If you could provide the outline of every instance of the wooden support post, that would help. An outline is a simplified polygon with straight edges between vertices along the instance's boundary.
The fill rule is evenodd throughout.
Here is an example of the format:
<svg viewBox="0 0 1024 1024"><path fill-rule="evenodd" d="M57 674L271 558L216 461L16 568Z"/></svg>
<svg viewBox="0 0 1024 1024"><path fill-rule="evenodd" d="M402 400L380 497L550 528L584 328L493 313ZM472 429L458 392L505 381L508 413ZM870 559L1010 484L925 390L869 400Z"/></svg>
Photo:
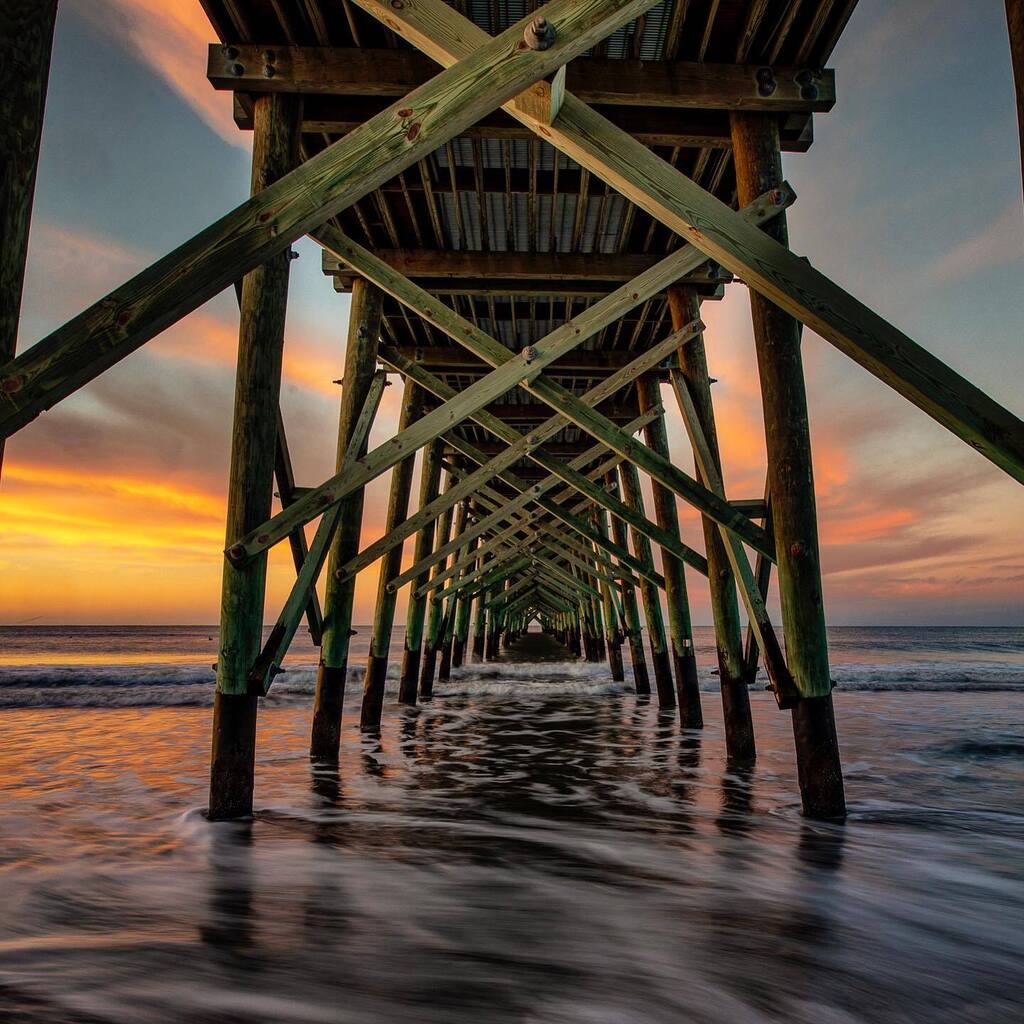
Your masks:
<svg viewBox="0 0 1024 1024"><path fill-rule="evenodd" d="M399 703L415 704L420 669L423 635L427 598L418 594L418 588L429 582L429 570L424 570L416 580L409 597L404 652L399 685ZM419 506L423 509L436 499L439 490L443 444L439 439L424 447L421 472ZM414 561L418 562L428 555L433 544L436 522L432 520L421 528L417 536L414 551Z"/></svg>
<svg viewBox="0 0 1024 1024"><path fill-rule="evenodd" d="M228 546L266 519L272 505L275 450L290 257L284 250L248 274L243 281L228 495L226 537ZM224 560L219 645L212 739L209 815L212 821L242 817L252 813L255 755L257 696L249 690L249 672L261 648L267 559L265 555L240 568ZM297 159L302 100L280 94L261 97L256 101L251 186L254 195L290 171Z"/></svg>
<svg viewBox="0 0 1024 1024"><path fill-rule="evenodd" d="M664 623L658 590L648 579L642 577L640 586L655 677L655 683L660 708L674 708L676 704L672 675L671 662L666 640ZM644 503L638 471L631 462L622 462L619 467L623 501L637 512L644 513ZM634 553L644 564L653 565L653 559L650 543L646 536L631 528Z"/></svg>
<svg viewBox="0 0 1024 1024"><path fill-rule="evenodd" d="M313 540L298 571L295 582L271 632L250 672L250 690L266 694L284 659L302 615L303 607L307 607L339 525L341 508L338 504L321 518ZM383 371L377 371L367 400L360 414L355 431L344 457L346 461L354 460L363 446L371 428L387 381Z"/></svg>
<svg viewBox="0 0 1024 1024"><path fill-rule="evenodd" d="M717 656L728 757L735 762L753 762L756 752L749 698L744 671L741 625L734 576L717 523L702 515L712 614L715 630ZM720 476L721 466L704 340L700 337L677 351L680 371L691 396L712 458ZM672 321L685 322L691 310L699 315L699 297L692 288L673 286L667 294ZM697 476L705 486L710 486L697 465Z"/></svg>
<svg viewBox="0 0 1024 1024"><path fill-rule="evenodd" d="M757 292L750 295L765 425L769 478L785 641L789 667L802 697L792 711L802 800L805 814L823 819L845 815L845 796L833 710L820 567L810 441L798 322ZM782 181L777 123L758 114L731 114L738 191L741 203ZM786 217L779 216L765 229L778 243L788 244Z"/></svg>
<svg viewBox="0 0 1024 1024"><path fill-rule="evenodd" d="M424 641L424 649L419 688L420 698L428 698L432 696L438 651L442 637L443 600L437 592L432 592L429 597L427 623ZM447 544L450 538L456 508L451 504L445 510L440 518L437 530L436 547L441 547ZM445 572L447 563L446 556L433 566L433 577ZM445 487L445 493L455 484L456 478L448 472Z"/></svg>
<svg viewBox="0 0 1024 1024"><path fill-rule="evenodd" d="M622 581L622 595L625 623L630 649L635 691L639 695L650 695L650 684L642 638L642 629L635 589L631 582ZM621 548L627 545L627 535L626 524L616 516L611 515L612 538ZM618 496L619 490L617 476L613 469L605 474L605 488L611 495Z"/></svg>
<svg viewBox="0 0 1024 1024"><path fill-rule="evenodd" d="M402 545L390 549L381 561L376 600L360 715L360 729L374 733L379 731L383 706L387 670L397 595L387 587L391 579L401 571ZM415 449L393 467L385 528L385 533L395 529L407 516L415 459ZM399 430L405 430L420 418L423 412L426 393L413 382L407 380L404 389Z"/></svg>
<svg viewBox="0 0 1024 1024"><path fill-rule="evenodd" d="M1024 423L811 267L809 263L739 219L736 213L690 178L574 96L566 92L556 121L546 126L515 99L503 108L554 146L773 301L777 303L971 445L1013 477L1024 483ZM487 33L459 12L440 2L405 4L399 13L384 0L353 0L447 68L488 41Z"/></svg>
<svg viewBox="0 0 1024 1024"><path fill-rule="evenodd" d="M455 621L452 656L452 667L457 668L463 666L466 644L468 637L473 595L469 594L463 594L460 599L457 609ZM471 554L478 541L474 539L467 544L467 554Z"/></svg>
<svg viewBox="0 0 1024 1024"><path fill-rule="evenodd" d="M439 681L447 681L450 677L452 654L458 598L458 592L454 591L445 604L439 648L440 662L437 675ZM453 540L458 540L466 531L469 509L469 503L465 501L459 505L453 530ZM457 549L456 559L466 550L464 547ZM465 570L459 577L466 575Z"/></svg>
<svg viewBox="0 0 1024 1024"><path fill-rule="evenodd" d="M486 630L486 594L481 594L476 607L476 614L473 625L472 662L477 663L484 661ZM490 554L478 561L481 568L486 560L490 559Z"/></svg>
<svg viewBox="0 0 1024 1024"><path fill-rule="evenodd" d="M608 659L613 681L624 681L625 677L621 648L621 634L619 630L614 602L610 585L602 580L600 585L605 623L605 635ZM604 536L609 536L605 510L595 507L593 515L595 529Z"/></svg>
<svg viewBox="0 0 1024 1024"><path fill-rule="evenodd" d="M748 620L743 656L743 676L748 687L756 682L760 652L753 622ZM755 582L762 601L767 600L771 580L772 562L758 555L755 562L754 571ZM769 490L766 482L764 504L765 508L764 525L769 532L773 531Z"/></svg>
<svg viewBox="0 0 1024 1024"><path fill-rule="evenodd" d="M662 547L662 558L672 659L675 674L680 723L683 728L704 728L691 621L683 563L669 550ZM657 524L675 539L680 537L675 495L655 479L651 481ZM648 447L665 459L671 461L664 416L660 416L644 428ZM658 384L649 377L639 378L636 385L641 413L660 405Z"/></svg>
<svg viewBox="0 0 1024 1024"><path fill-rule="evenodd" d="M1020 138L1020 152L1022 163L1022 171L1024 171L1024 0L1006 0L1006 11L1012 66L1015 84L1018 122Z"/></svg>
<svg viewBox="0 0 1024 1024"><path fill-rule="evenodd" d="M338 763L341 726L351 638L355 579L337 579L336 570L358 551L364 500L364 488L358 488L343 500L337 529L329 556L324 609L324 632L317 677L309 756L316 762ZM381 319L382 293L368 282L357 279L353 286L344 369L344 382L339 419L336 469L340 471L375 373ZM365 455L365 441L358 454Z"/></svg>
<svg viewBox="0 0 1024 1024"><path fill-rule="evenodd" d="M275 479L282 508L286 507L294 501L295 481L283 418L279 407L277 414L277 436L275 458ZM315 589L311 589L309 594L305 612L309 631L313 644L318 647L322 646L323 623L319 600ZM300 574L309 552L305 533L303 529L298 529L289 534L288 539L296 574ZM238 292L240 301L240 281Z"/></svg>
<svg viewBox="0 0 1024 1024"><path fill-rule="evenodd" d="M13 0L0 6L0 241L0 367L15 357L33 199L57 7L57 0ZM3 461L4 439L0 435L0 469Z"/></svg>

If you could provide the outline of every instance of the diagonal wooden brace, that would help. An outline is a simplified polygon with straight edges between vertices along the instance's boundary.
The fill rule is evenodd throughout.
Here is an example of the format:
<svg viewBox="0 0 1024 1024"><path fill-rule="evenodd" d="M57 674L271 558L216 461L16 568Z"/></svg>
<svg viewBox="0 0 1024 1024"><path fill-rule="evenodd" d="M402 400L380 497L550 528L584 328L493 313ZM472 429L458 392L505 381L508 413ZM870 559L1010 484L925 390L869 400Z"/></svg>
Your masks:
<svg viewBox="0 0 1024 1024"><path fill-rule="evenodd" d="M532 13L493 39L487 37L460 61L352 131L190 239L0 369L0 436L5 438L71 394L257 266L466 129L507 100L553 72L656 4L656 0L553 0L544 10L558 27L552 46L541 51L520 45Z"/></svg>
<svg viewBox="0 0 1024 1024"><path fill-rule="evenodd" d="M537 118L528 105L512 99L503 108L565 154L813 330L977 450L1018 481L1024 482L1024 422L787 248L750 225L724 203L567 91L553 123ZM421 0L395 9L384 0L353 0L362 8L445 67L476 51L489 37L484 30L440 0Z"/></svg>

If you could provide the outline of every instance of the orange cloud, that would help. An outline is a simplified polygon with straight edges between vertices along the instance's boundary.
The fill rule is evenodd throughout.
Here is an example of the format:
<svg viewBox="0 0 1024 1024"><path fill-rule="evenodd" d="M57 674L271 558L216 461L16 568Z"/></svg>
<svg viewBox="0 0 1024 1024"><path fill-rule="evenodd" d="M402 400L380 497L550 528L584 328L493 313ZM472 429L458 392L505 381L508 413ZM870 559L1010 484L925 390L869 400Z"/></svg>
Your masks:
<svg viewBox="0 0 1024 1024"><path fill-rule="evenodd" d="M976 234L949 251L931 268L929 275L934 285L944 285L982 272L991 268L1024 260L1024 219L1019 201L1015 198L997 218Z"/></svg>
<svg viewBox="0 0 1024 1024"><path fill-rule="evenodd" d="M205 78L207 45L217 40L209 21L197 0L99 0L78 8L106 32L113 32L140 61L152 67L196 112L219 135L230 144L249 149L248 138L234 125L230 95L213 89Z"/></svg>

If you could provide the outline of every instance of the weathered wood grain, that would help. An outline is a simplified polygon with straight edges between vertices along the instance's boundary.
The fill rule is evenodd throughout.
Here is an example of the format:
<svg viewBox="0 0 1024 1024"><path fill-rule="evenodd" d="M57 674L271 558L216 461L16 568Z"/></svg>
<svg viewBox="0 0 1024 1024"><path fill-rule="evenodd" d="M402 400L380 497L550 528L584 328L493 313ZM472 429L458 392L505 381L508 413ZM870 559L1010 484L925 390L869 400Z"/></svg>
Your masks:
<svg viewBox="0 0 1024 1024"><path fill-rule="evenodd" d="M503 108L564 153L713 258L755 290L791 314L977 450L1014 478L1024 483L1024 424L966 379L767 234L739 220L735 212L631 136L567 91L557 121L548 126L536 121L513 100ZM488 34L450 7L424 16L423 8L439 0L425 0L397 11L386 9L383 0L353 0L445 67L482 44Z"/></svg>
<svg viewBox="0 0 1024 1024"><path fill-rule="evenodd" d="M57 0L9 0L0 6L0 241L0 368L15 357L35 183L57 6ZM3 460L4 442L0 435L0 468Z"/></svg>
<svg viewBox="0 0 1024 1024"><path fill-rule="evenodd" d="M655 0L552 0L547 9L559 35L550 49L538 51L518 47L528 18L474 50L464 63L441 73L309 160L146 269L0 369L0 437L5 437L91 380L258 265L474 123L482 115L583 52L599 40L655 4Z"/></svg>

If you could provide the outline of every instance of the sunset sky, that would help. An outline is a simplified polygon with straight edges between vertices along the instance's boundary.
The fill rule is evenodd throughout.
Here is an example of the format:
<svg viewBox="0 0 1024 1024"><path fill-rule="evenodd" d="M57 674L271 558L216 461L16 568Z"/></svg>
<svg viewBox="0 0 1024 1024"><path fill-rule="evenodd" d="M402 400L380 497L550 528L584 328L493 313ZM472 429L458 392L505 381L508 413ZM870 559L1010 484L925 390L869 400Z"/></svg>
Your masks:
<svg viewBox="0 0 1024 1024"><path fill-rule="evenodd" d="M812 151L786 158L786 174L800 196L790 215L791 244L822 270L1019 415L1024 415L1024 213L1011 73L1002 0L862 0L833 58L839 100L833 114L817 116ZM212 623L217 619L237 323L233 297L224 293L10 440L0 483L0 623ZM248 196L250 138L231 121L229 93L215 93L205 80L205 45L215 37L196 0L60 0L20 338L24 348ZM804 334L829 621L838 624L1020 624L1024 615L1024 489L814 335ZM318 251L304 241L292 270L282 403L299 483L314 484L332 473L339 390L348 303L320 273ZM732 497L760 497L764 474L763 434L746 290L735 284L724 301L703 307L728 490ZM290 583L287 549L273 552L266 618L273 620ZM362 543L380 536L387 476L370 487ZM394 432L401 389L391 387L370 442L379 443ZM377 566L360 577L355 621L369 621ZM711 622L704 585L690 575L694 620ZM677 417L669 427L680 465L693 469ZM703 548L697 514L682 508L685 539Z"/></svg>

